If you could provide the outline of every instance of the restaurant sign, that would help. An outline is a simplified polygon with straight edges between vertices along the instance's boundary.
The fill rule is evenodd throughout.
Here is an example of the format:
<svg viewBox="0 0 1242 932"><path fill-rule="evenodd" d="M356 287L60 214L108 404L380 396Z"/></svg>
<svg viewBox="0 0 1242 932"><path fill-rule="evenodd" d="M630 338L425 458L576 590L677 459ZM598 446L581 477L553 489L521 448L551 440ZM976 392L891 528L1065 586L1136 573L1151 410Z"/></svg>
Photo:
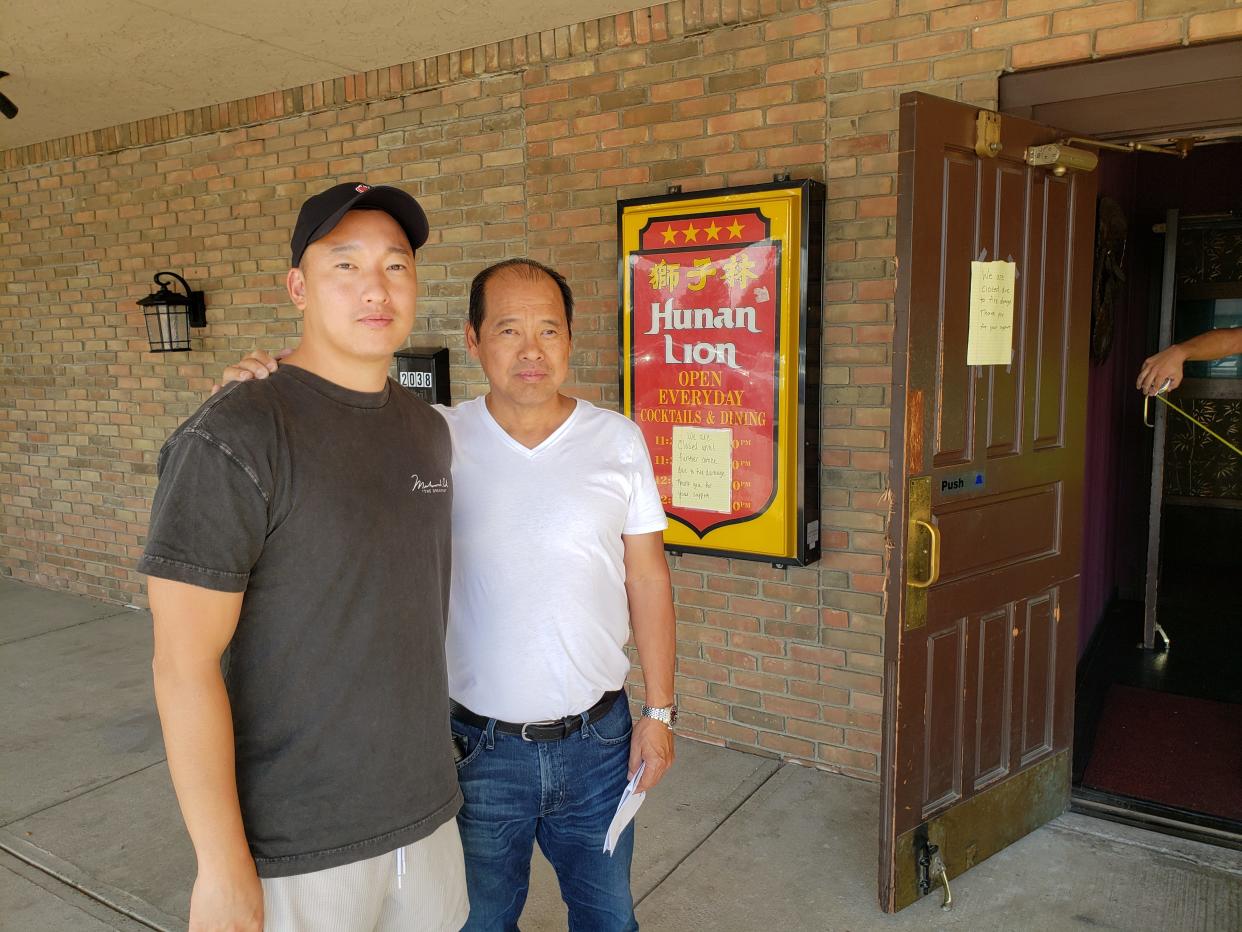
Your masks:
<svg viewBox="0 0 1242 932"><path fill-rule="evenodd" d="M647 444L670 526L665 535L666 549L803 565L819 558L818 383L824 188L818 182L800 181L622 201L618 205L621 391L624 412L639 425Z"/></svg>

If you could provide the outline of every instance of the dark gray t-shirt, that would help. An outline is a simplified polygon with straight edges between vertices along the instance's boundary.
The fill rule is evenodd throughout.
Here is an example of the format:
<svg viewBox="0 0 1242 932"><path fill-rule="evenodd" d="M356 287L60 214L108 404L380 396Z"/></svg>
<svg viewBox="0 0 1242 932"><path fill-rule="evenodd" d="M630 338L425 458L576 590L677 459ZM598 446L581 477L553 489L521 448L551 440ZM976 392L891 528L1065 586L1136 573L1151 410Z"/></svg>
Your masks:
<svg viewBox="0 0 1242 932"><path fill-rule="evenodd" d="M351 391L297 367L284 365L267 380L236 383L208 401L171 436L160 453L160 477L140 572L220 591L245 592L240 620L226 656L225 673L235 731L237 780L244 825L260 876L280 878L371 858L423 838L455 815L461 800L451 751L444 648L450 574L450 440L445 422L429 406L392 382L379 394Z"/></svg>

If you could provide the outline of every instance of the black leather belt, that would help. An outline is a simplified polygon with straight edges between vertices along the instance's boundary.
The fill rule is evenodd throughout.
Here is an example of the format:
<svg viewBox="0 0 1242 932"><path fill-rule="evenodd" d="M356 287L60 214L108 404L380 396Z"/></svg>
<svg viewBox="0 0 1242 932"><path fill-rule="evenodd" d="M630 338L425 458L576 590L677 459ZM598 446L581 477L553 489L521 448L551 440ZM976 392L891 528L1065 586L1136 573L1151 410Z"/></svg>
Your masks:
<svg viewBox="0 0 1242 932"><path fill-rule="evenodd" d="M583 716L579 714L556 720L522 723L513 723L496 720L495 730L504 733L518 735L527 741L549 741L562 739L577 732L583 725ZM450 701L450 710L452 718L480 729L486 729L490 719L473 712L455 701ZM585 713L587 724L596 722L609 712L615 702L622 694L621 690L605 693L600 700Z"/></svg>

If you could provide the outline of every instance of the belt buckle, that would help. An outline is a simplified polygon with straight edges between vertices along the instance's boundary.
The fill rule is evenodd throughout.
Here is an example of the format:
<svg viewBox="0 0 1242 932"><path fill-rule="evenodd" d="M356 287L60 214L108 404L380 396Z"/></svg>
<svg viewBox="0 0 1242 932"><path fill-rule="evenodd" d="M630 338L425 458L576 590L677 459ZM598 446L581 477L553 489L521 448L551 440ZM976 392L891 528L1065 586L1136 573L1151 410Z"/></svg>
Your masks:
<svg viewBox="0 0 1242 932"><path fill-rule="evenodd" d="M544 721L523 723L520 733L521 740L532 743L535 739L527 736L527 729L531 727L540 727L556 725L561 723L561 720L546 720Z"/></svg>

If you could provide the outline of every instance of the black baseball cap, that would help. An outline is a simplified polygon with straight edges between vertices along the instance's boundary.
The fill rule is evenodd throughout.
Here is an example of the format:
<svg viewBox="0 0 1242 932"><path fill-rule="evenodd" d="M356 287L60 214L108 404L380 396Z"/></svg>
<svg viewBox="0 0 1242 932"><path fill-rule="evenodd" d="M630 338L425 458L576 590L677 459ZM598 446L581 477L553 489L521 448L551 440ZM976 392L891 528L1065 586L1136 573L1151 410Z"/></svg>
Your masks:
<svg viewBox="0 0 1242 932"><path fill-rule="evenodd" d="M362 208L379 209L390 215L403 228L412 249L416 251L426 242L429 234L428 221L422 208L413 197L401 189L390 186L370 186L361 182L345 182L334 186L307 199L301 207L291 239L291 265L297 267L307 247L330 233L349 210Z"/></svg>

